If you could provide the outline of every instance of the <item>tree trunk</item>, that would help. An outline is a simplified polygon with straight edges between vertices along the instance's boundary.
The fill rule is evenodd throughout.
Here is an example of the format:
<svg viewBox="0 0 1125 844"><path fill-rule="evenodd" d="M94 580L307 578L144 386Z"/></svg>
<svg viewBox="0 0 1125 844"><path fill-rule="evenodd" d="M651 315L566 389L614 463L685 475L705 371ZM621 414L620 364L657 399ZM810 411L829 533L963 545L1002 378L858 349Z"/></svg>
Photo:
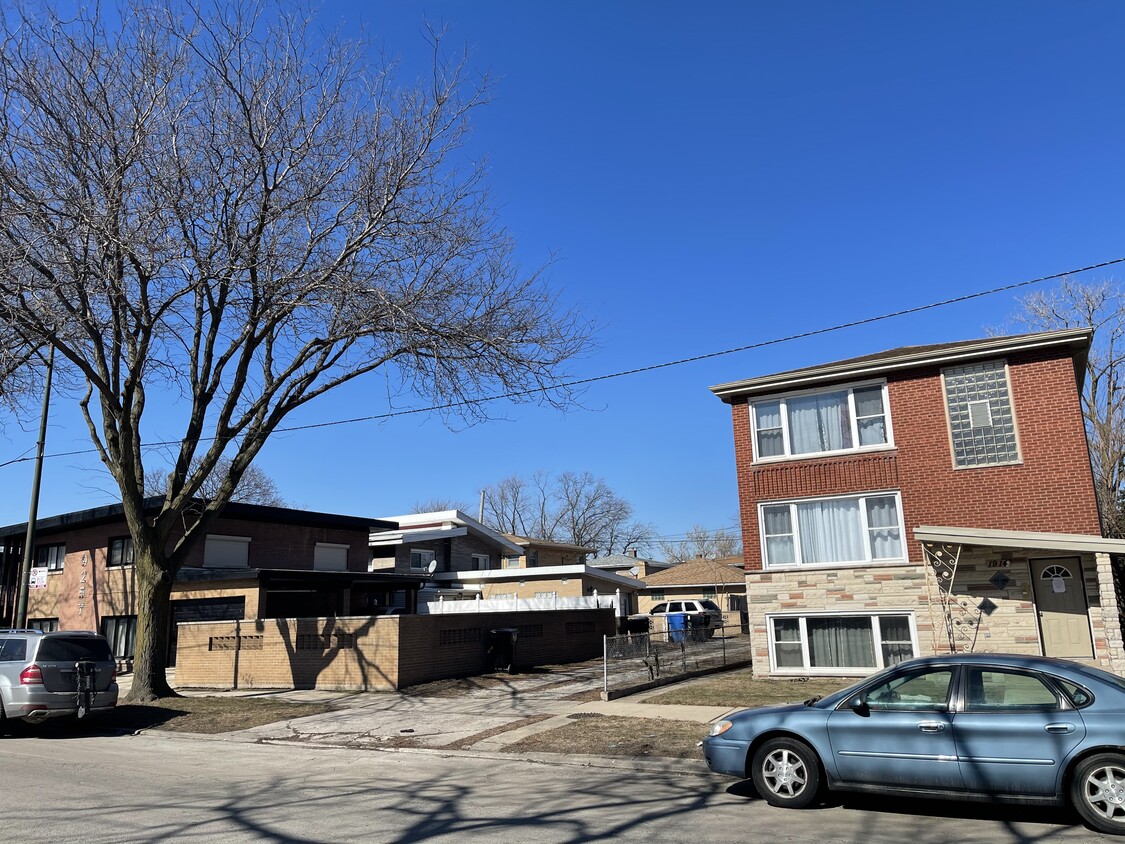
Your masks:
<svg viewBox="0 0 1125 844"><path fill-rule="evenodd" d="M127 698L131 702L145 702L159 698L176 696L166 679L167 655L169 641L171 577L167 572L167 563L158 552L138 548L135 561L137 581L137 625L132 688Z"/></svg>

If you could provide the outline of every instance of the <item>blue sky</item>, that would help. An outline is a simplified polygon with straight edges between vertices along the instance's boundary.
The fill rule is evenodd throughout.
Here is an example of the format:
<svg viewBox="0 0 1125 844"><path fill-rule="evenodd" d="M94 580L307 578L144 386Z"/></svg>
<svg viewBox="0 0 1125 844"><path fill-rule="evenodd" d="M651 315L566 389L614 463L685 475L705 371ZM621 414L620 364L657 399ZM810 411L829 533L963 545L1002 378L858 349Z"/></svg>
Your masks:
<svg viewBox="0 0 1125 844"><path fill-rule="evenodd" d="M597 350L571 367L582 378L794 334L1124 256L1125 5L1118 2L736 2L353 2L325 0L322 23L365 34L402 61L402 76L419 73L428 59L423 19L446 24L449 45L473 50L472 67L496 78L495 101L478 114L468 153L487 156L494 199L527 267L554 257L548 277L565 300L601 324ZM409 511L417 500L441 496L475 502L481 487L512 473L590 471L603 478L664 534L680 534L694 524L715 528L736 524L737 502L729 410L706 389L712 384L904 345L979 337L1016 310L1012 295L998 295L926 313L595 385L569 413L528 405L498 405L493 423L450 431L435 417L412 417L277 436L258 460L295 506L375 517ZM91 455L51 459L45 467L41 516L112 502L112 485ZM376 382L351 385L303 410L297 424L385 411ZM0 524L25 520L31 465L0 468ZM56 401L47 452L79 450L89 443L72 408ZM35 433L9 424L0 437L0 463L33 449Z"/></svg>

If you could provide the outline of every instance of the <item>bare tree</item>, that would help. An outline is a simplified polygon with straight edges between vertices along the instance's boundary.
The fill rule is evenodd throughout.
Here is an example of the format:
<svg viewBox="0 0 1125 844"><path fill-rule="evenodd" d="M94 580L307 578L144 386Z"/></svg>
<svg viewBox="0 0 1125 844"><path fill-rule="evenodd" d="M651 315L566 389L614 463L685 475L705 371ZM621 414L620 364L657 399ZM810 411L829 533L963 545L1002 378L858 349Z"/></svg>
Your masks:
<svg viewBox="0 0 1125 844"><path fill-rule="evenodd" d="M283 507L287 505L272 477L252 463L247 467L230 496L229 500L266 506ZM217 462L214 472L204 480L198 490L197 497L204 500L212 499L220 492L224 479L230 475L230 460L224 457ZM166 493L170 474L166 468L145 468L145 490L147 494L159 495Z"/></svg>
<svg viewBox="0 0 1125 844"><path fill-rule="evenodd" d="M111 24L95 10L64 20L50 8L4 7L0 63L0 322L10 354L30 365L50 346L63 376L70 376L96 452L117 484L135 549L138 616L133 700L173 694L164 677L171 583L192 545L207 531L268 439L292 412L347 381L378 371L393 396L415 396L469 422L488 416L481 398L496 393L566 405L562 367L589 339L586 322L560 306L538 273L523 273L514 262L512 241L496 219L478 167L457 162L472 112L487 100L489 83L467 84L463 61L449 62L435 33L432 73L416 85L396 87L388 66L372 66L364 45L317 32L310 19L258 0L168 9L166 3L126 0ZM160 512L142 512L146 452L142 424L152 395L161 396L163 429L171 412L182 411ZM209 478L219 483L203 507L192 506Z"/></svg>
<svg viewBox="0 0 1125 844"><path fill-rule="evenodd" d="M741 538L733 531L721 529L713 530L697 524L688 531L683 540L661 540L660 547L665 559L672 562L680 562L700 558L716 560L737 556L742 552Z"/></svg>
<svg viewBox="0 0 1125 844"><path fill-rule="evenodd" d="M615 493L603 479L597 478L590 473L563 472L555 478L544 472L537 472L529 477L511 476L485 489L485 522L500 531L534 538L571 543L593 548L600 554L623 551L630 547L645 548L651 543L655 531L650 525L634 521L632 506Z"/></svg>
<svg viewBox="0 0 1125 844"><path fill-rule="evenodd" d="M1117 285L1106 281L1091 284L1065 279L1054 289L1032 293L1020 300L1021 312L1013 318L1015 322L1032 330L1090 327L1095 330L1094 341L1087 360L1082 402L1103 532L1110 537L1125 537L1125 515L1122 498L1125 481L1125 296Z"/></svg>
<svg viewBox="0 0 1125 844"><path fill-rule="evenodd" d="M435 497L435 498L420 500L414 503L411 511L416 514L435 512L440 512L452 510L459 510L466 513L470 512L469 506L464 502L449 498Z"/></svg>

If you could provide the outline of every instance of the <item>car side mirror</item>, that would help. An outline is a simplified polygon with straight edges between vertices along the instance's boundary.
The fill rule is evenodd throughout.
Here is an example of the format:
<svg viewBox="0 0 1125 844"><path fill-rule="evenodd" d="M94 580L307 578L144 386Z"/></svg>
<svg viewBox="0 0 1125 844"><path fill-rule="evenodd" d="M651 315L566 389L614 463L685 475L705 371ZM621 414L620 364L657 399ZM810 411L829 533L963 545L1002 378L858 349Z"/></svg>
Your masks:
<svg viewBox="0 0 1125 844"><path fill-rule="evenodd" d="M848 708L849 708L858 715L863 716L869 715L870 711L868 704L863 696L855 696L848 701Z"/></svg>

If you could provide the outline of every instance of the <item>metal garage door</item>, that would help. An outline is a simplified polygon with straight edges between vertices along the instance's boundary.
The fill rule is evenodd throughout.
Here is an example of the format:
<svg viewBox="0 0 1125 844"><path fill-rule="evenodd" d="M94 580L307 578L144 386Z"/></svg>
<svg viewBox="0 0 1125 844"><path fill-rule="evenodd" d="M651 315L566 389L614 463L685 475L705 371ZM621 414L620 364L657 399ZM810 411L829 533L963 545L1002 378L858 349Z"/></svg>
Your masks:
<svg viewBox="0 0 1125 844"><path fill-rule="evenodd" d="M178 624L184 622L241 620L245 619L245 596L236 597L211 598L176 600L171 603L172 611L172 627L170 636L168 665L175 665Z"/></svg>

